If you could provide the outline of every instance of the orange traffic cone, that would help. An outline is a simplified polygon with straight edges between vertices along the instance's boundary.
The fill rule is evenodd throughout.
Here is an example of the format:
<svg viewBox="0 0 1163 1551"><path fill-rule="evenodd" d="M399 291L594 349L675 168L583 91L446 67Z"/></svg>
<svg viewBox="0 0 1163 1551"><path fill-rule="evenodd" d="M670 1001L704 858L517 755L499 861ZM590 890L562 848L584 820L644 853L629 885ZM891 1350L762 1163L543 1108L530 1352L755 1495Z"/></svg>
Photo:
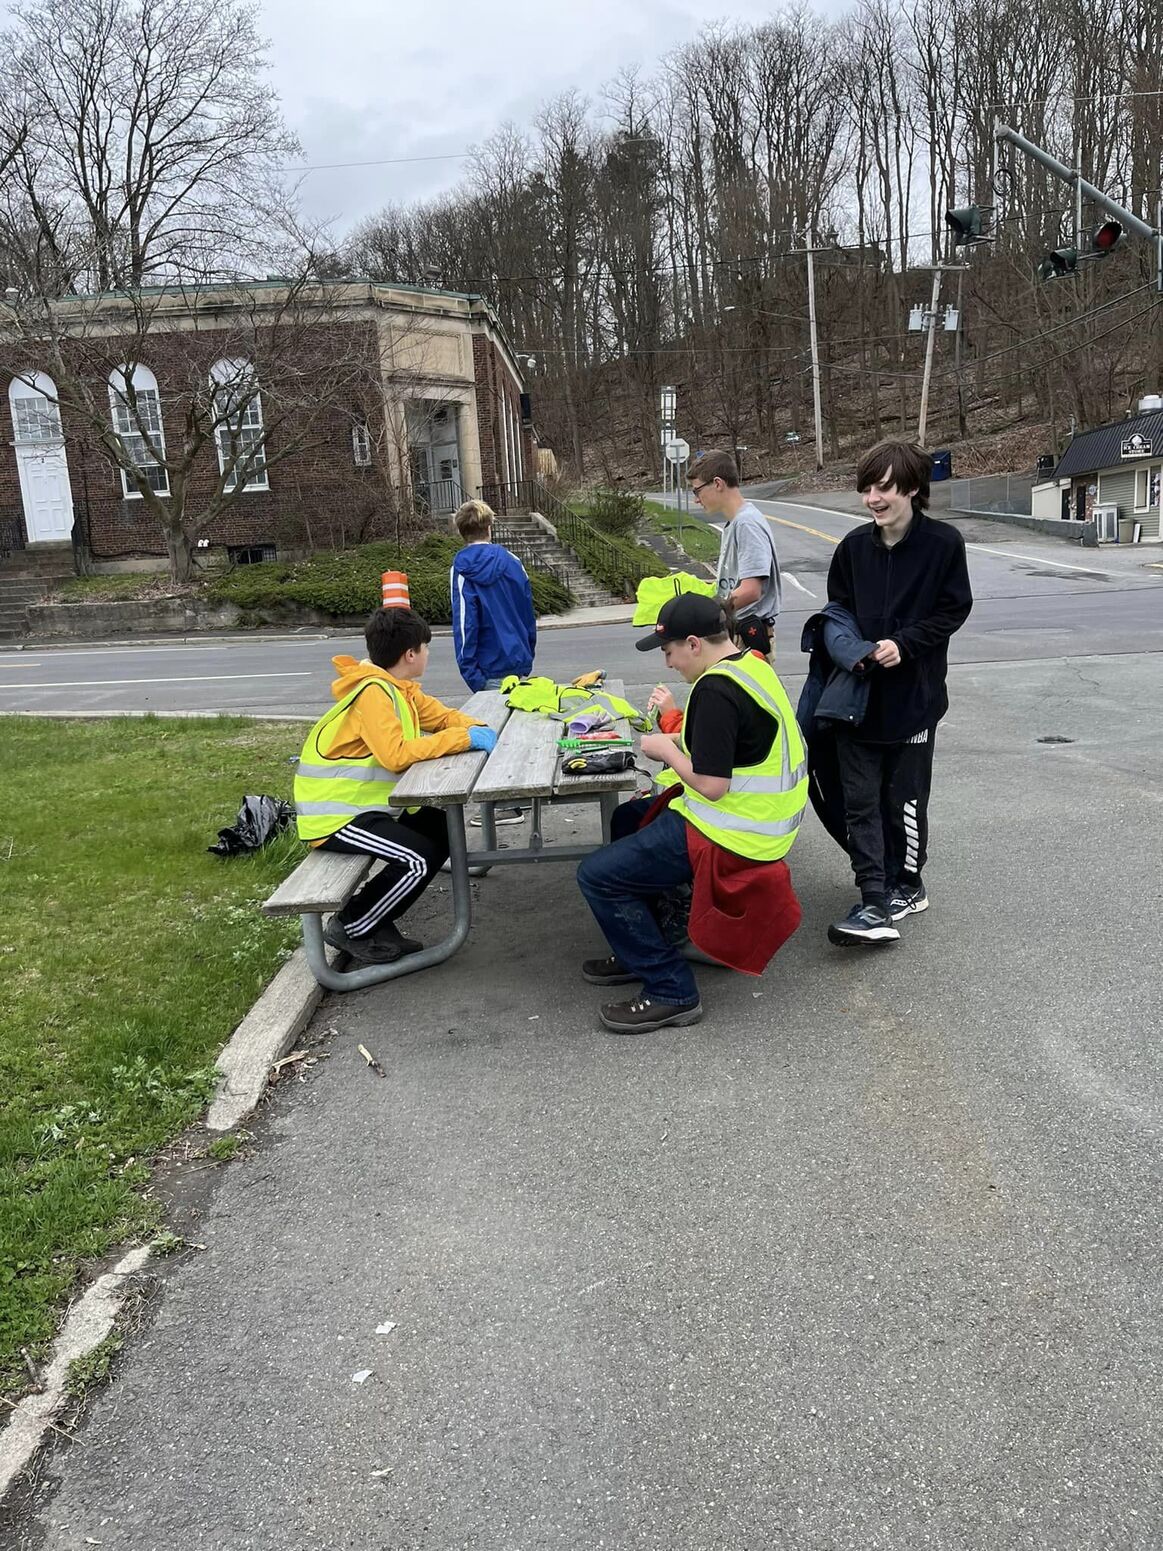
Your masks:
<svg viewBox="0 0 1163 1551"><path fill-rule="evenodd" d="M407 574L399 571L389 571L382 574L382 607L387 608L411 608Z"/></svg>

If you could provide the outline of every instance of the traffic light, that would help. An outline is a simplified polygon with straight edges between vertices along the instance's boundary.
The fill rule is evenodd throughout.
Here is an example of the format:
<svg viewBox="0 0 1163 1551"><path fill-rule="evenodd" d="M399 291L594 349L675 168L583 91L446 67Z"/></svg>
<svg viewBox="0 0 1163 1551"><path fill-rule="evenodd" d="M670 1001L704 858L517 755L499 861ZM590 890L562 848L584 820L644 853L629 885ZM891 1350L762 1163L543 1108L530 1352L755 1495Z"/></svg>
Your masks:
<svg viewBox="0 0 1163 1551"><path fill-rule="evenodd" d="M1076 272L1079 256L1076 248L1061 248L1046 253L1039 266L1038 273L1041 280L1048 281Z"/></svg>
<svg viewBox="0 0 1163 1551"><path fill-rule="evenodd" d="M1092 250L1095 256L1104 256L1114 248L1123 236L1123 228L1120 222L1113 220L1107 220L1097 227L1092 234L1091 241Z"/></svg>
<svg viewBox="0 0 1163 1551"><path fill-rule="evenodd" d="M983 210L977 205L945 211L945 222L952 232L954 246L970 245L985 240L982 235L983 221Z"/></svg>

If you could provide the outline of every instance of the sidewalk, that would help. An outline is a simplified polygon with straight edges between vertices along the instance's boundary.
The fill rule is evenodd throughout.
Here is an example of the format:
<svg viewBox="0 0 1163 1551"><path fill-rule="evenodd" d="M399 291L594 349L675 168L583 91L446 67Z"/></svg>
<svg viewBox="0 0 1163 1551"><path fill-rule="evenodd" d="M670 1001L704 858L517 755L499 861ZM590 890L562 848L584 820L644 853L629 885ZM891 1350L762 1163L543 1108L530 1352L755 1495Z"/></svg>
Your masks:
<svg viewBox="0 0 1163 1551"><path fill-rule="evenodd" d="M325 1003L312 1032L327 1057L302 1084L288 1077L256 1118L254 1153L222 1171L204 1214L181 1225L202 1248L159 1263L159 1289L72 1445L56 1440L26 1513L0 1520L0 1541L38 1551L101 1545L124 1551L521 1551L872 1547L1067 1546L1154 1544L1160 1537L1160 1201L1154 1178L1160 1103L1157 978L1152 954L1128 953L1127 922L1154 920L1163 828L1155 822L1163 692L1153 658L960 667L937 761L931 908L888 953L831 950L823 928L850 900L847 861L811 821L792 856L806 923L760 980L701 970L705 1023L632 1040L602 1034L576 962L602 947L566 864L500 869L473 884L480 908L468 946L439 970ZM593 811L555 809L560 831L592 833ZM430 938L449 897L440 893L412 924ZM362 1041L387 1071L378 1078L356 1051Z"/></svg>

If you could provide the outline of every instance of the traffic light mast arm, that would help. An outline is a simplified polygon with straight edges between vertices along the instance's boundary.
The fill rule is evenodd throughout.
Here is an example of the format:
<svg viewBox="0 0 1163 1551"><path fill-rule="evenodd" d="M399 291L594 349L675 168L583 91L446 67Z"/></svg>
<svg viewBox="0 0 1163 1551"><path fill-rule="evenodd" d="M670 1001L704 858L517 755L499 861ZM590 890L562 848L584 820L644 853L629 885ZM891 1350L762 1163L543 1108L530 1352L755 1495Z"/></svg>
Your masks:
<svg viewBox="0 0 1163 1551"><path fill-rule="evenodd" d="M994 135L998 142L1007 142L1045 167L1062 181L1077 186L1079 191L1121 222L1125 228L1139 236L1155 241L1160 241L1161 233L1092 184L1083 179L1072 169L1006 125L997 122Z"/></svg>
<svg viewBox="0 0 1163 1551"><path fill-rule="evenodd" d="M1153 242L1156 253L1156 289L1163 295L1163 203L1157 214L1158 225L1154 228L1099 189L1082 178L1080 173L1070 168L1008 126L995 121L995 139L1000 143L1009 143L1024 154L1044 166L1059 179L1074 185L1079 206L1083 193L1121 223L1128 230Z"/></svg>

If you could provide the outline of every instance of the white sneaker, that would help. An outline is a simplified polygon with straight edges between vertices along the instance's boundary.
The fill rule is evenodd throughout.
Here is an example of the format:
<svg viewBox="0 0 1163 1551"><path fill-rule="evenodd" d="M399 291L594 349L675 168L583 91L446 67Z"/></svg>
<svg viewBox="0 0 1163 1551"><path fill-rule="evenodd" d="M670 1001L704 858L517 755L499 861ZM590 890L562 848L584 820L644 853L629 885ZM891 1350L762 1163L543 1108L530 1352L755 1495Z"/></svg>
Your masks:
<svg viewBox="0 0 1163 1551"><path fill-rule="evenodd" d="M522 824L526 816L525 810L519 806L509 807L499 807L494 808L494 822L497 826ZM470 820L470 827L482 827L482 816L478 814Z"/></svg>

